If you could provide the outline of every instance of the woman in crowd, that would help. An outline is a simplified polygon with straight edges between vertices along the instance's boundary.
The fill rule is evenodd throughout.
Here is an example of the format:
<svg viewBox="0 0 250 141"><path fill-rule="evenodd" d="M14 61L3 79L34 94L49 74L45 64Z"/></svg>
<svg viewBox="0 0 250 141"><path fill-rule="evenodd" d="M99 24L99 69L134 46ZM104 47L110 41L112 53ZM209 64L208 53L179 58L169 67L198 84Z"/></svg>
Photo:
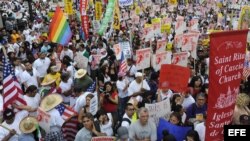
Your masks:
<svg viewBox="0 0 250 141"><path fill-rule="evenodd" d="M200 76L194 76L191 80L189 85L190 89L190 92L191 94L194 98L195 99L197 94L201 92L203 84L202 79Z"/></svg>
<svg viewBox="0 0 250 141"><path fill-rule="evenodd" d="M89 113L90 107L89 108L90 104L91 99L95 96L92 94L88 94L86 97L86 105L83 106L82 109L81 108L78 116L78 120L81 124L82 120L82 117L87 113Z"/></svg>
<svg viewBox="0 0 250 141"><path fill-rule="evenodd" d="M175 125L182 126L183 125L182 120L181 114L177 112L172 112L174 113L171 113L170 117L169 122Z"/></svg>
<svg viewBox="0 0 250 141"><path fill-rule="evenodd" d="M112 129L113 125L112 116L110 113L106 113L103 109L101 109L97 112L96 117L99 123L100 127L101 130L99 130L103 133L106 133L107 136L113 136L113 127Z"/></svg>
<svg viewBox="0 0 250 141"><path fill-rule="evenodd" d="M180 94L174 94L172 97L170 103L171 101L171 111L175 111L175 109L178 104L182 104L182 98Z"/></svg>
<svg viewBox="0 0 250 141"><path fill-rule="evenodd" d="M189 130L186 135L185 141L200 141L199 135L198 132L192 129L193 130Z"/></svg>

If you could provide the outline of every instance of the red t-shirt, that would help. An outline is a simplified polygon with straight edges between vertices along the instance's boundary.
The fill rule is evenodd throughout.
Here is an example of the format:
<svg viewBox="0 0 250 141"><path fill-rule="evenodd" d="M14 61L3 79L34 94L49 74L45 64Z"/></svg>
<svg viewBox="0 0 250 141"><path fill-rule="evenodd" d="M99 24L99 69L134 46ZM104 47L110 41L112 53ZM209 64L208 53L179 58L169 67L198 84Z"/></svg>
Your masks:
<svg viewBox="0 0 250 141"><path fill-rule="evenodd" d="M112 102L106 97L104 96L106 95L102 94L101 95L103 98L103 103L102 107L107 113L112 112L118 111L117 110L117 104L116 104ZM111 95L112 99L116 99L114 98L118 95L117 92L113 92Z"/></svg>

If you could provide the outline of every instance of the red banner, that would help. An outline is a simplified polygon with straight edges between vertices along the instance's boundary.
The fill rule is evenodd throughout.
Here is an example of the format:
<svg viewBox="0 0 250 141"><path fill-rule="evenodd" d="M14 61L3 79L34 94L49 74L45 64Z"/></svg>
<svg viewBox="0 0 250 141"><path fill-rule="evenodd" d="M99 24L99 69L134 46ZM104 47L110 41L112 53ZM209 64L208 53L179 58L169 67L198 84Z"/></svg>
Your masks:
<svg viewBox="0 0 250 141"><path fill-rule="evenodd" d="M239 92L239 87L242 76L243 65L245 57L246 44L247 38L247 30L243 31L236 31L224 32L212 33L210 36L210 57L209 82L208 107L206 125L206 141L219 141L223 140L223 131L224 125L227 125L231 123L235 105L236 97Z"/></svg>
<svg viewBox="0 0 250 141"><path fill-rule="evenodd" d="M80 8L81 18L82 24L82 28L85 34L85 39L87 39L89 35L89 17L87 16L87 12L88 0L80 0Z"/></svg>
<svg viewBox="0 0 250 141"><path fill-rule="evenodd" d="M160 75L160 79L159 86L161 89L165 89L169 88L170 89L178 92L182 92L186 91L188 85L188 81L190 76L190 69L186 67L179 66L175 65L165 64L161 66Z"/></svg>

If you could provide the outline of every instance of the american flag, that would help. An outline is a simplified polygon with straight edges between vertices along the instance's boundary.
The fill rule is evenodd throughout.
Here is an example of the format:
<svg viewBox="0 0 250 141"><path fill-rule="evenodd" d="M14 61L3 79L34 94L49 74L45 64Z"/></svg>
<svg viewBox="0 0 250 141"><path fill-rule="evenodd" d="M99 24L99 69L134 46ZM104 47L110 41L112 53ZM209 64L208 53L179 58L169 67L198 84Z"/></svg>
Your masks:
<svg viewBox="0 0 250 141"><path fill-rule="evenodd" d="M96 87L96 82L95 81L87 88L86 92L91 92L91 93L95 91Z"/></svg>
<svg viewBox="0 0 250 141"><path fill-rule="evenodd" d="M63 104L60 104L54 108L57 110L58 110L61 116L65 121L72 117L72 116L76 115L76 112L70 107Z"/></svg>
<svg viewBox="0 0 250 141"><path fill-rule="evenodd" d="M68 141L74 141L75 139L75 137L78 131L78 126L80 123L78 121L77 116L75 116L71 117L68 121L64 122L64 123L62 127L62 132L65 140Z"/></svg>
<svg viewBox="0 0 250 141"><path fill-rule="evenodd" d="M119 72L123 72L126 73L127 71L127 65L126 58L124 56L123 52L122 52L120 64Z"/></svg>
<svg viewBox="0 0 250 141"><path fill-rule="evenodd" d="M8 58L5 58L3 55L3 62L4 66L3 71L3 92L4 104L4 108L12 108L12 104L14 103L18 105L27 105L26 102L23 97L23 92L20 85L17 80L16 76L15 76L13 67L12 66L9 62Z"/></svg>
<svg viewBox="0 0 250 141"><path fill-rule="evenodd" d="M243 79L247 79L250 75L250 69L245 67L243 69Z"/></svg>

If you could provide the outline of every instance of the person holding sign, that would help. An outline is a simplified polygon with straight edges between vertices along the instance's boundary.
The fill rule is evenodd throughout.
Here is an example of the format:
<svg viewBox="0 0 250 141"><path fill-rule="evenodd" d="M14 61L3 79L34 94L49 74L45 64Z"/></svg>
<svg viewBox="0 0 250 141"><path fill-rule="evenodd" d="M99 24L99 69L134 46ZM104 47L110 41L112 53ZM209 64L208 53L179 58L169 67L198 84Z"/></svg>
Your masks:
<svg viewBox="0 0 250 141"><path fill-rule="evenodd" d="M137 72L135 75L136 79L130 83L128 90L128 96L132 98L136 97L136 99L138 102L142 102L142 96L146 91L150 91L150 88L146 80L143 80L143 74L141 72Z"/></svg>

